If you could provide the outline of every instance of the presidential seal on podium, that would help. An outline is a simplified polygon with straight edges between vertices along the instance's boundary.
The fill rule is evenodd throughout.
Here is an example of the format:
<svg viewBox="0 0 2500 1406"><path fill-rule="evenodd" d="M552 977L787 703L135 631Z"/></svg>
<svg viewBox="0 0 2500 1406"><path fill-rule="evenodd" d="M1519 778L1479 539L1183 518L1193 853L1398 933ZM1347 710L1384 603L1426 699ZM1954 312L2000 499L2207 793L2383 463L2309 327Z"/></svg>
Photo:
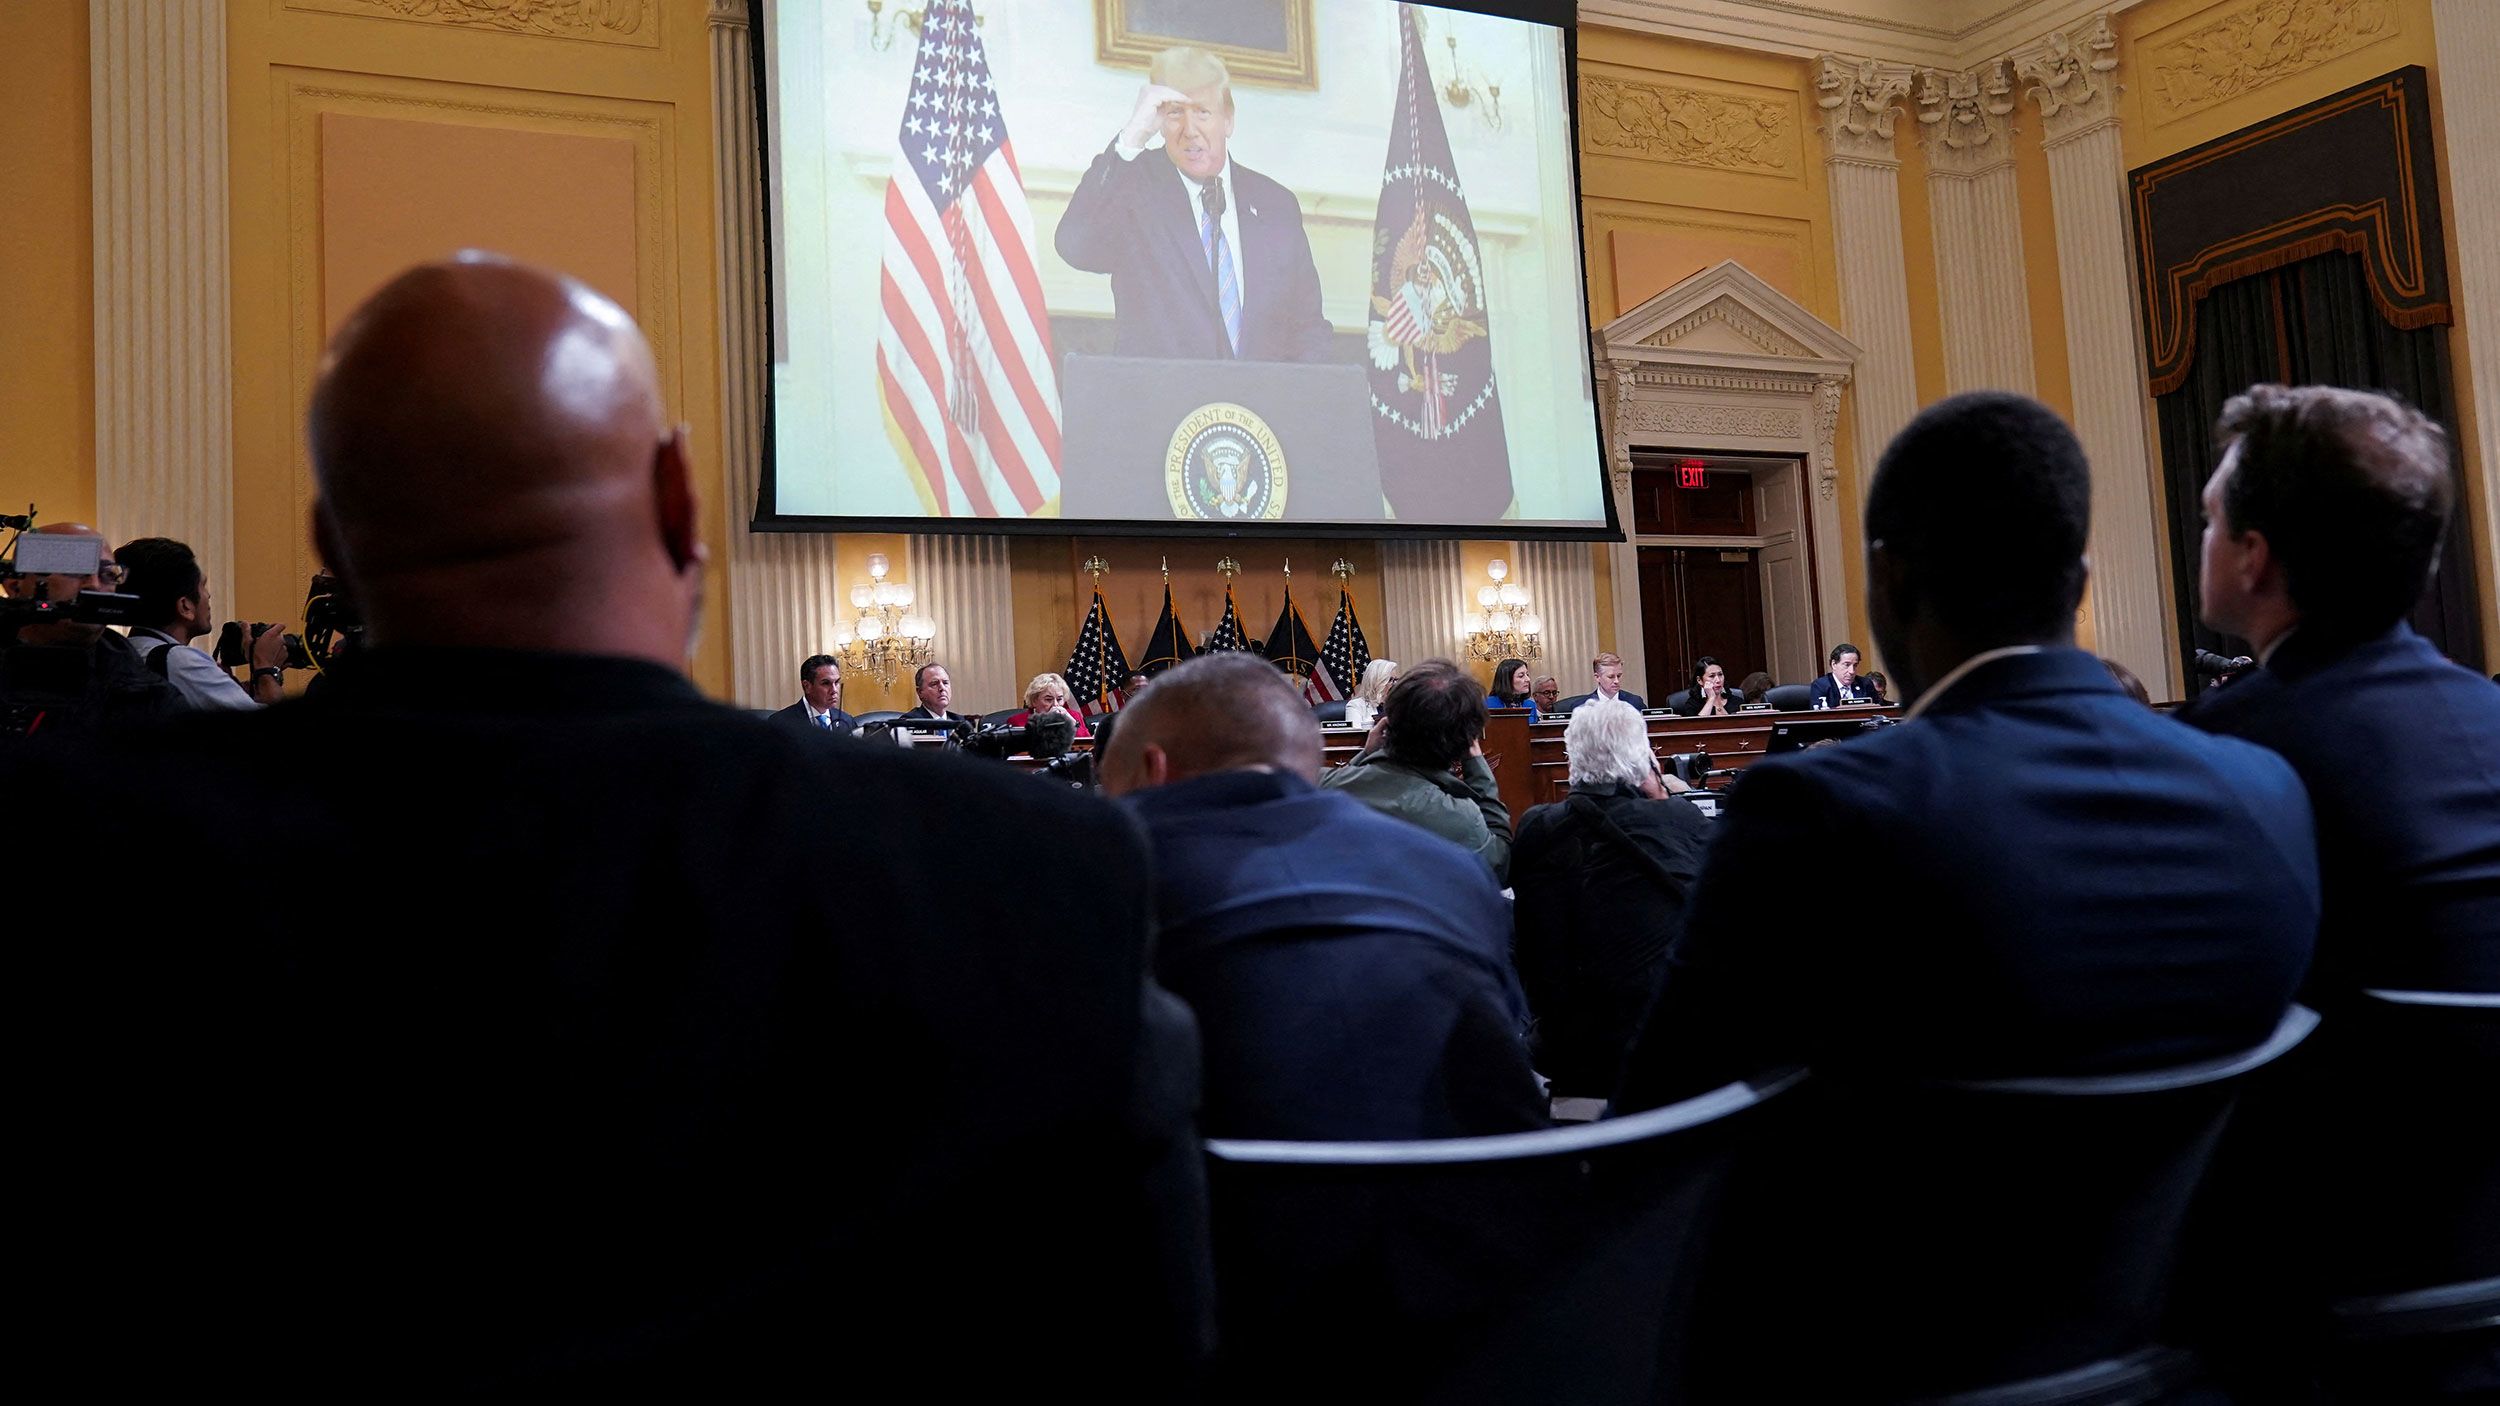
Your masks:
<svg viewBox="0 0 2500 1406"><path fill-rule="evenodd" d="M1279 519L1284 515L1288 483L1287 464L1278 438L1258 414L1237 403L1217 402L1198 407L1181 419L1168 444L1165 483L1171 510L1176 518L1214 521Z"/></svg>

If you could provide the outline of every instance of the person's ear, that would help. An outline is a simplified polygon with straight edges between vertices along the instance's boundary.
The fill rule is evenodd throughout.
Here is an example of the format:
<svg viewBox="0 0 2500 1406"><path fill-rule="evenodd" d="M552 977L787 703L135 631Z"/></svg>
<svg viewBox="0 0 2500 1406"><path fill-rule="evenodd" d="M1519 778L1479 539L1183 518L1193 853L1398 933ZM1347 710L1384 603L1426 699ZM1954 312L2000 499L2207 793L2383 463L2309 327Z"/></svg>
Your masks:
<svg viewBox="0 0 2500 1406"><path fill-rule="evenodd" d="M708 555L699 533L699 515L687 451L688 427L680 422L655 447L653 461L655 503L663 547L671 563L681 575L700 568Z"/></svg>
<svg viewBox="0 0 2500 1406"><path fill-rule="evenodd" d="M2271 544L2262 531L2252 530L2236 535L2233 540L2238 549L2235 569L2242 593L2250 597L2285 593L2281 563L2272 555Z"/></svg>
<svg viewBox="0 0 2500 1406"><path fill-rule="evenodd" d="M1160 787L1167 784L1171 770L1169 753L1161 746L1150 742L1141 750L1141 767L1148 787Z"/></svg>

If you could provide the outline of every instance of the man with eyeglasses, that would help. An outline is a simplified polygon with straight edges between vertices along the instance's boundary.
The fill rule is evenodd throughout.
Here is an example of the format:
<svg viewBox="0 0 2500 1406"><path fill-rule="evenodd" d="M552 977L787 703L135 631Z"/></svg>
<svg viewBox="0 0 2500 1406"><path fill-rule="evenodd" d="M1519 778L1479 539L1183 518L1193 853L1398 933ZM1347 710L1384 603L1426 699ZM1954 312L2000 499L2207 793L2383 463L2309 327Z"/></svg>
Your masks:
<svg viewBox="0 0 2500 1406"><path fill-rule="evenodd" d="M164 679L154 676L128 641L102 624L65 617L19 625L0 647L0 737L115 730L160 720L178 710L181 699ZM82 523L49 523L30 529L32 535L83 537L97 541L98 563L93 573L20 575L12 567L0 587L12 599L70 605L82 591L116 591L126 576L99 532Z"/></svg>

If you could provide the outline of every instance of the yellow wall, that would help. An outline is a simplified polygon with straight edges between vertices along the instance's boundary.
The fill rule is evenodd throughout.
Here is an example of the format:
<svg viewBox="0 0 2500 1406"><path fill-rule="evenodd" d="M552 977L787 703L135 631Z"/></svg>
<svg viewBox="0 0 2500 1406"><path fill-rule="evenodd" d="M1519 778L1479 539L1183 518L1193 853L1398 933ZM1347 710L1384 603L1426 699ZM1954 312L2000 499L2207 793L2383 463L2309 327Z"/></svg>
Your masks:
<svg viewBox="0 0 2500 1406"><path fill-rule="evenodd" d="M92 520L95 504L89 60L86 5L68 0L18 0L0 6L0 86L8 111L0 146L0 186L11 194L7 218L0 221L0 512L22 512L31 500L46 521Z"/></svg>

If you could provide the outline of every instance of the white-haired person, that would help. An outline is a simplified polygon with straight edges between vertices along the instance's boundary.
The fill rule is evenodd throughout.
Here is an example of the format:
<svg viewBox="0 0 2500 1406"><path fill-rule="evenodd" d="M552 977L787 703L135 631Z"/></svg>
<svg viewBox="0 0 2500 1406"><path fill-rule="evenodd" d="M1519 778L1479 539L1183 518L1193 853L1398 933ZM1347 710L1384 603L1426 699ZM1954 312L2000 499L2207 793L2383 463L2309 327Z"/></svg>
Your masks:
<svg viewBox="0 0 2500 1406"><path fill-rule="evenodd" d="M1046 672L1033 677L1023 695L1024 709L1008 717L1009 726L1025 726L1037 714L1056 714L1066 717L1073 723L1076 737L1087 738L1091 736L1083 716L1074 709L1070 688L1062 676L1054 672Z"/></svg>
<svg viewBox="0 0 2500 1406"><path fill-rule="evenodd" d="M1698 873L1710 823L1694 806L1668 796L1683 784L1665 775L1652 751L1642 713L1624 701L1598 699L1574 711L1565 732L1571 792L1564 800L1535 807L1522 816L1514 843L1510 878L1515 897L1514 960L1536 1022L1532 1045L1536 1066L1561 1096L1609 1097L1624 1055L1662 984L1667 950L1682 929L1686 897Z"/></svg>
<svg viewBox="0 0 2500 1406"><path fill-rule="evenodd" d="M1357 688L1346 704L1345 721L1359 728L1368 729L1376 719L1398 674L1398 663L1384 659L1374 659L1368 663L1360 675Z"/></svg>

